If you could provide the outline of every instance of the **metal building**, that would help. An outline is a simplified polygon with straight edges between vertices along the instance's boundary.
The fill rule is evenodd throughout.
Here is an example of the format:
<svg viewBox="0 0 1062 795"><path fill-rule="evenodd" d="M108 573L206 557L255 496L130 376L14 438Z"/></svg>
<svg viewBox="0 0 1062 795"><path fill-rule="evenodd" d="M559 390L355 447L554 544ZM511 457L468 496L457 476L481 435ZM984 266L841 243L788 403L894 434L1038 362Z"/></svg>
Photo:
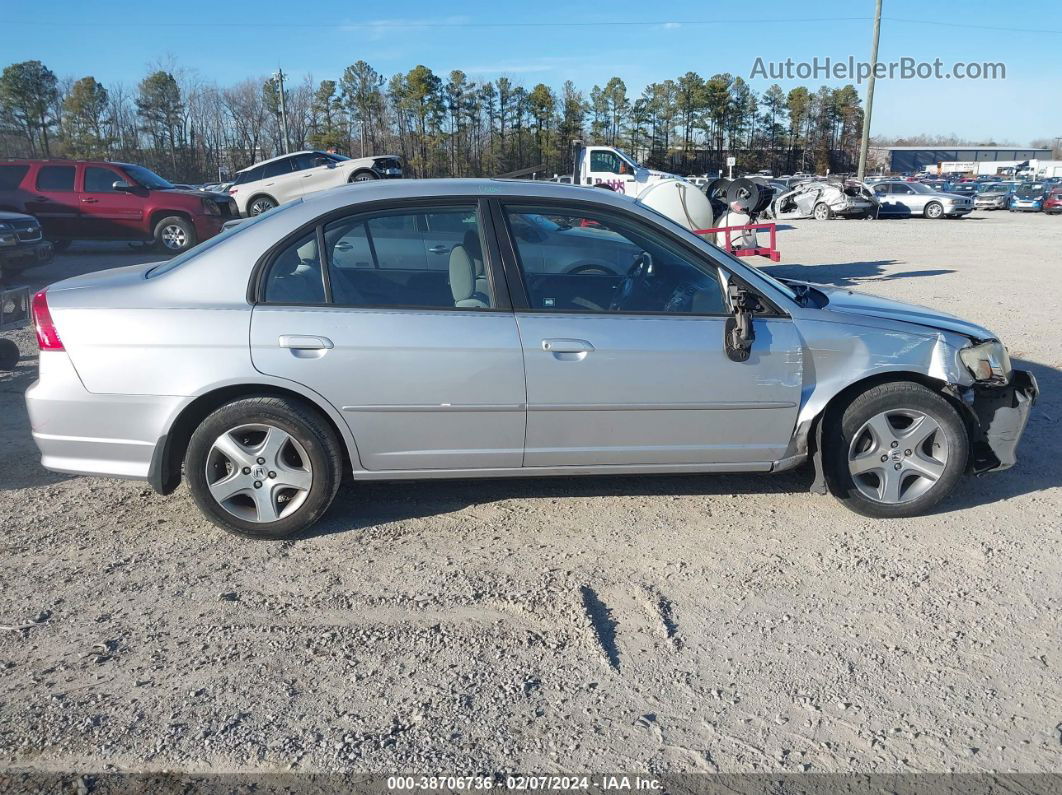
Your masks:
<svg viewBox="0 0 1062 795"><path fill-rule="evenodd" d="M953 146L941 147L919 146L892 146L888 147L871 147L872 161L885 164L886 170L893 174L919 173L927 166L934 166L938 163L960 161L1021 161L1035 159L1050 159L1053 153L1050 148L979 146Z"/></svg>

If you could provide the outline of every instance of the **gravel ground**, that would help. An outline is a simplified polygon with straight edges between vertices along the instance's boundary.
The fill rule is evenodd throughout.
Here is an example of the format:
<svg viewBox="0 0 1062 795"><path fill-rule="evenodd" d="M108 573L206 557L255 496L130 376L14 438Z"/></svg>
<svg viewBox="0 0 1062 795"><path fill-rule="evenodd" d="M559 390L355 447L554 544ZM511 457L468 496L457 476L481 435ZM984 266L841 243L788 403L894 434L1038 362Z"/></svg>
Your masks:
<svg viewBox="0 0 1062 795"><path fill-rule="evenodd" d="M1044 394L1029 424L1016 469L965 482L937 514L912 520L875 522L807 492L809 471L770 476L705 476L364 484L346 488L314 536L297 542L254 543L228 536L199 517L185 488L165 499L141 483L61 476L39 468L21 397L37 369L31 334L15 333L25 356L0 382L0 768L52 771L316 771L427 772L615 770L765 772L1062 771L1062 568L1060 564L1062 364L1057 311L1062 302L1062 218L995 213L954 221L805 221L786 226L778 237L785 261L768 270L923 303L968 317L998 331L1022 366L1033 368ZM29 275L37 282L145 258L121 246L79 246Z"/></svg>

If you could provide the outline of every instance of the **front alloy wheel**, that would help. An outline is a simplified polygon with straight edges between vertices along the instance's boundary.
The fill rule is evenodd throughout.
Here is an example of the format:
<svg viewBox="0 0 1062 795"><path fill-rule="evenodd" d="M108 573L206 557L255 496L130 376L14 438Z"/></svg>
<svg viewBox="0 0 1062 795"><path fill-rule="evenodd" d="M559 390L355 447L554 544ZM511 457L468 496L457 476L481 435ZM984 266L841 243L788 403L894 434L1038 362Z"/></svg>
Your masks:
<svg viewBox="0 0 1062 795"><path fill-rule="evenodd" d="M954 406L941 394L919 383L900 380L872 386L853 398L846 406L830 409L824 418L822 451L824 471L829 489L843 504L860 514L878 518L901 518L923 514L951 491L966 468L969 454L969 440L966 426Z"/></svg>
<svg viewBox="0 0 1062 795"><path fill-rule="evenodd" d="M912 501L927 493L940 478L946 468L949 456L949 443L938 422L923 412L905 408L881 412L865 422L855 434L849 448L849 471L856 487L867 498L885 504L894 505Z"/></svg>
<svg viewBox="0 0 1062 795"><path fill-rule="evenodd" d="M929 219L938 219L942 217L944 213L943 206L937 202L932 202L925 207L925 217Z"/></svg>

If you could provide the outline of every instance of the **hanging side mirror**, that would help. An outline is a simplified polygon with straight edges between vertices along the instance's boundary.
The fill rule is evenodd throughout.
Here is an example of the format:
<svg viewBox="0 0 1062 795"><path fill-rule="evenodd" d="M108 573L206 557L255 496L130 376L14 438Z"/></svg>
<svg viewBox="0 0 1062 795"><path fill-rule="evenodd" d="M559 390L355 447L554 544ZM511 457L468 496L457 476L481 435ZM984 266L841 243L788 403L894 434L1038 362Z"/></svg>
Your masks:
<svg viewBox="0 0 1062 795"><path fill-rule="evenodd" d="M727 284L727 298L732 317L727 318L724 329L724 346L727 357L733 362L745 362L750 358L751 350L755 335L752 320L759 303L754 295L739 285Z"/></svg>

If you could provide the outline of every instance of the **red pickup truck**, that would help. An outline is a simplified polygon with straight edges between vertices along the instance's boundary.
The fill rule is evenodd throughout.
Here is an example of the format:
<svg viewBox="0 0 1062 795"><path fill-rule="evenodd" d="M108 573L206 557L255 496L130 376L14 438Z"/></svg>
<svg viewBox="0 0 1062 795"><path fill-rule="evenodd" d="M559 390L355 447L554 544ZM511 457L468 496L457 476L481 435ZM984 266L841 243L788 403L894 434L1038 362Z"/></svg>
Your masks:
<svg viewBox="0 0 1062 795"><path fill-rule="evenodd" d="M179 253L218 233L225 221L239 217L234 200L224 194L178 188L143 166L108 161L0 159L0 209L32 215L38 219L46 236L59 251L68 246L70 241L86 239L154 241L159 248L170 253Z"/></svg>

